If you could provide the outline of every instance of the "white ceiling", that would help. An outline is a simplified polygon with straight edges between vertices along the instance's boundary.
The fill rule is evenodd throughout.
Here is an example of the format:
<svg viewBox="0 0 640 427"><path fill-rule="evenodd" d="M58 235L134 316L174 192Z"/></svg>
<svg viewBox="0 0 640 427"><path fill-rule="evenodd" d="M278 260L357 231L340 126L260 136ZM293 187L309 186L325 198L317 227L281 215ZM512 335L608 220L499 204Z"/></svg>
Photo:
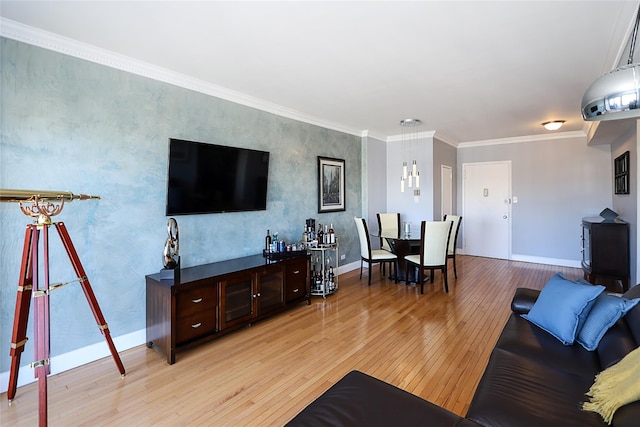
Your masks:
<svg viewBox="0 0 640 427"><path fill-rule="evenodd" d="M587 130L579 112L583 93L595 79L618 65L633 23L638 1L376 1L291 1L287 2L207 1L1 1L0 14L5 25L12 21L84 43L122 57L133 59L187 77L249 105L265 105L328 127L383 138L401 133L399 121L404 118L420 118L424 123L417 131L434 131L447 142L458 143L546 134L540 123L552 119L566 119L562 132Z"/></svg>

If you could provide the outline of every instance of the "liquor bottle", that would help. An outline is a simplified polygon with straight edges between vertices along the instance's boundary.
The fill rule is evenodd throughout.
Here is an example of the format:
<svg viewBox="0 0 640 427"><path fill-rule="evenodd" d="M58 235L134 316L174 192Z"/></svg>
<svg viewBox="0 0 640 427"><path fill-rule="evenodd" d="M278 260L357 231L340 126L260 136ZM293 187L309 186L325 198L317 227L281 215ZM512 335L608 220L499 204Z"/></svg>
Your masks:
<svg viewBox="0 0 640 427"><path fill-rule="evenodd" d="M318 238L318 244L323 244L324 242L324 234L323 230L322 225L319 225Z"/></svg>
<svg viewBox="0 0 640 427"><path fill-rule="evenodd" d="M271 247L272 239L270 234L270 230L268 228L267 233L267 234L265 238L265 249L267 252L271 252Z"/></svg>
<svg viewBox="0 0 640 427"><path fill-rule="evenodd" d="M330 268L329 277L330 289L333 290L335 289L335 276L332 265Z"/></svg>
<svg viewBox="0 0 640 427"><path fill-rule="evenodd" d="M307 244L308 238L307 228L306 223L303 229L302 237L301 242L305 245Z"/></svg>
<svg viewBox="0 0 640 427"><path fill-rule="evenodd" d="M336 240L335 239L335 234L333 226L333 224L331 224L329 230L329 242L327 243L334 244L335 244Z"/></svg>

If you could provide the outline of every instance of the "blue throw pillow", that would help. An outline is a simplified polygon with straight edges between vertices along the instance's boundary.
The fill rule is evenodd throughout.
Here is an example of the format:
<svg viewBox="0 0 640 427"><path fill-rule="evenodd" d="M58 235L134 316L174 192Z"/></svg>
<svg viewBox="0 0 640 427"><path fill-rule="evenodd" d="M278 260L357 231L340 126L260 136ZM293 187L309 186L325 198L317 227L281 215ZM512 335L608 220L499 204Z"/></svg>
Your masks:
<svg viewBox="0 0 640 427"><path fill-rule="evenodd" d="M578 333L577 340L585 349L592 351L596 349L605 333L623 316L640 302L640 298L630 300L625 298L606 294L601 294L596 300L583 325L582 329Z"/></svg>
<svg viewBox="0 0 640 427"><path fill-rule="evenodd" d="M592 285L585 281L574 282L565 278L561 273L556 273L545 285L529 313L521 316L550 333L566 345L573 344L597 297L604 291L605 287L600 285Z"/></svg>

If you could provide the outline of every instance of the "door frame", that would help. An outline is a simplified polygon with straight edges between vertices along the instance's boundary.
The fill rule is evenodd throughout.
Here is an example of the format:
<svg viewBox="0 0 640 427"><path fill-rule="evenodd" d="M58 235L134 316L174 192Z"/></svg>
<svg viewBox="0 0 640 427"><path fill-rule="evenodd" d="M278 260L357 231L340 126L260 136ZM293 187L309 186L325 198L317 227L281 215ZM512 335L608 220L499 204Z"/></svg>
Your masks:
<svg viewBox="0 0 640 427"><path fill-rule="evenodd" d="M440 199L441 203L440 210L440 219L444 218L445 213L454 214L453 209L453 168L447 165L441 164L441 192ZM446 191L445 184L445 171L448 171L448 198L449 204L448 209L445 210L445 195Z"/></svg>

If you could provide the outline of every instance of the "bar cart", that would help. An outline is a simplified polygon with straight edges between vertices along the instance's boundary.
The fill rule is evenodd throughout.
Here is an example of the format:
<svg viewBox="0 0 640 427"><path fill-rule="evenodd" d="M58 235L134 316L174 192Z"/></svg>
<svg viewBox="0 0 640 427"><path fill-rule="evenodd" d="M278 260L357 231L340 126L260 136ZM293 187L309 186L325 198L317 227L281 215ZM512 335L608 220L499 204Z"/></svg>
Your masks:
<svg viewBox="0 0 640 427"><path fill-rule="evenodd" d="M338 262L339 258L338 243L331 244L319 244L316 246L307 248L311 256L310 288L312 296L321 296L324 298L338 291Z"/></svg>

